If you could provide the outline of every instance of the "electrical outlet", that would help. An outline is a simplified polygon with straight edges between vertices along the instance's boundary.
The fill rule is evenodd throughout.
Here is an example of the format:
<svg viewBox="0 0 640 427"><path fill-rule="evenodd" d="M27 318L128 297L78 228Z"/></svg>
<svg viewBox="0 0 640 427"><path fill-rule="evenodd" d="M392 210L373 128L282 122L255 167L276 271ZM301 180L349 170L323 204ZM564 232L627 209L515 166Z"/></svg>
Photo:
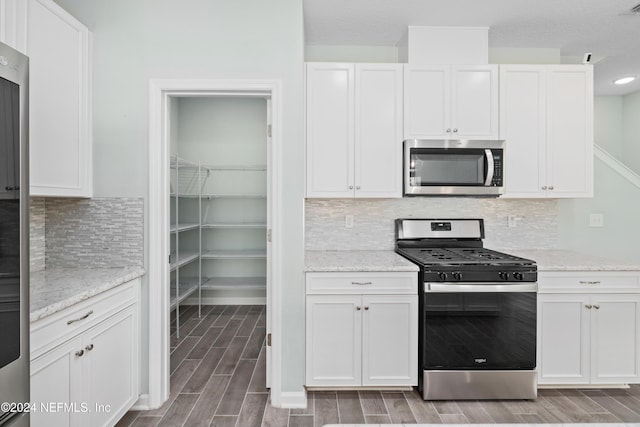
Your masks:
<svg viewBox="0 0 640 427"><path fill-rule="evenodd" d="M345 228L353 228L354 224L354 216L352 215L345 215Z"/></svg>
<svg viewBox="0 0 640 427"><path fill-rule="evenodd" d="M589 215L589 226L592 227L604 227L604 214L599 214L593 213Z"/></svg>

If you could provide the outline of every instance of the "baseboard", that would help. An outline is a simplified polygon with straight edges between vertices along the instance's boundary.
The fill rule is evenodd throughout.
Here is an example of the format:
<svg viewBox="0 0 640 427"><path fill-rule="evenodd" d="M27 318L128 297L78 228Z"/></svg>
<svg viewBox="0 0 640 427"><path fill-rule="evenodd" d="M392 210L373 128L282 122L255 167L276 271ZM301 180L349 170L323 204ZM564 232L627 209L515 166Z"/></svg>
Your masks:
<svg viewBox="0 0 640 427"><path fill-rule="evenodd" d="M307 402L306 391L303 391L297 392L281 392L280 396L281 406L283 408L298 409L307 407Z"/></svg>
<svg viewBox="0 0 640 427"><path fill-rule="evenodd" d="M153 409L150 407L149 400L149 394L142 394L141 396L140 394L138 401L129 409L132 410L143 411Z"/></svg>
<svg viewBox="0 0 640 427"><path fill-rule="evenodd" d="M266 297L202 297L201 300L202 305L266 305ZM197 305L200 299L196 298L188 298L184 300L181 304L188 305Z"/></svg>

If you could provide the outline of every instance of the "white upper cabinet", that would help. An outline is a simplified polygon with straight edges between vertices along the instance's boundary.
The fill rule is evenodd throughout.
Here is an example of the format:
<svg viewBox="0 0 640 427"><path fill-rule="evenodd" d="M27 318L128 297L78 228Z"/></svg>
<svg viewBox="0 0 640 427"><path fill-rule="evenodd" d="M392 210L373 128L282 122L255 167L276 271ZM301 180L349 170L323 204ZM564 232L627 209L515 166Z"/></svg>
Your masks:
<svg viewBox="0 0 640 427"><path fill-rule="evenodd" d="M452 66L448 65L439 66L429 65L404 65L404 139L498 139L498 94L498 65L472 65L468 66L456 65Z"/></svg>
<svg viewBox="0 0 640 427"><path fill-rule="evenodd" d="M592 67L587 65L500 65L500 137L506 141L505 160L505 171L506 197L538 198L543 197L559 198L564 197L593 197L593 80Z"/></svg>
<svg viewBox="0 0 640 427"><path fill-rule="evenodd" d="M332 63L308 63L306 70L306 124L307 164L307 197L359 197L380 198L401 197L402 141L402 66L398 64L354 64Z"/></svg>
<svg viewBox="0 0 640 427"><path fill-rule="evenodd" d="M6 13L1 17L3 29L0 33L6 43L29 56L30 60L30 92L29 96L30 124L30 182L31 196L92 197L92 164L91 147L92 143L90 81L91 39L89 29L51 0L5 0Z"/></svg>

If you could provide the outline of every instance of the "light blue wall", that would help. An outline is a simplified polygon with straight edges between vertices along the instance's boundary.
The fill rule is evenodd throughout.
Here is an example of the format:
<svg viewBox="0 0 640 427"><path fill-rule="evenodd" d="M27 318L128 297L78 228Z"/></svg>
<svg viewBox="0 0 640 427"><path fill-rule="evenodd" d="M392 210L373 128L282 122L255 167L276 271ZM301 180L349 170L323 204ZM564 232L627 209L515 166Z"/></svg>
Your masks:
<svg viewBox="0 0 640 427"><path fill-rule="evenodd" d="M619 96L596 96L594 99L594 142L615 157L621 160L623 151L623 97Z"/></svg>
<svg viewBox="0 0 640 427"><path fill-rule="evenodd" d="M559 217L560 243L562 247L615 260L632 262L640 265L640 189L634 186L602 162L596 158L594 162L594 197L590 199L568 199L559 201ZM589 217L591 213L604 214L604 227L589 227Z"/></svg>
<svg viewBox="0 0 640 427"><path fill-rule="evenodd" d="M180 78L281 79L283 100L282 181L287 184L281 207L284 240L282 244L282 313L283 335L280 339L286 344L283 356L283 391L302 391L304 360L303 275L303 202L304 182L303 89L303 20L301 0L187 0L55 0L64 8L89 27L93 34L94 195L102 196L148 197L148 152L149 80L153 78ZM145 232L145 249L148 249L148 232ZM150 218L147 208L144 219Z"/></svg>
<svg viewBox="0 0 640 427"><path fill-rule="evenodd" d="M594 161L594 197L590 199L568 199L559 201L559 217L560 245L568 248L617 260L624 260L640 264L640 190L596 157ZM595 143L626 165L638 172L640 171L640 93L623 96L605 96L595 97L594 108L594 127ZM604 215L604 227L589 227L589 217L592 213Z"/></svg>
<svg viewBox="0 0 640 427"><path fill-rule="evenodd" d="M640 174L640 91L633 94L630 94L623 97L623 109L622 113L623 131L623 147L622 152L625 163L638 174Z"/></svg>

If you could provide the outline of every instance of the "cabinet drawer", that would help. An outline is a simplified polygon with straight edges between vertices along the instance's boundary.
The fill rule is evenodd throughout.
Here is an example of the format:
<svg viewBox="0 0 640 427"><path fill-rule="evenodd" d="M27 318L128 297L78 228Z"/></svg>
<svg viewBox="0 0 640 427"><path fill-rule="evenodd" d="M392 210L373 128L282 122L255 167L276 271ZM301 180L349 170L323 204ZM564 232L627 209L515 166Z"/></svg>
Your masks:
<svg viewBox="0 0 640 427"><path fill-rule="evenodd" d="M541 272L538 276L538 282L539 292L544 293L569 292L635 292L640 292L640 272L634 272L630 271L624 272L582 272Z"/></svg>
<svg viewBox="0 0 640 427"><path fill-rule="evenodd" d="M417 273L413 272L329 272L325 273L306 273L306 288L307 294L412 294L417 293Z"/></svg>
<svg viewBox="0 0 640 427"><path fill-rule="evenodd" d="M135 279L61 311L31 324L30 333L31 359L32 360L56 345L80 333L96 324L108 316L135 302L137 297L139 279Z"/></svg>

